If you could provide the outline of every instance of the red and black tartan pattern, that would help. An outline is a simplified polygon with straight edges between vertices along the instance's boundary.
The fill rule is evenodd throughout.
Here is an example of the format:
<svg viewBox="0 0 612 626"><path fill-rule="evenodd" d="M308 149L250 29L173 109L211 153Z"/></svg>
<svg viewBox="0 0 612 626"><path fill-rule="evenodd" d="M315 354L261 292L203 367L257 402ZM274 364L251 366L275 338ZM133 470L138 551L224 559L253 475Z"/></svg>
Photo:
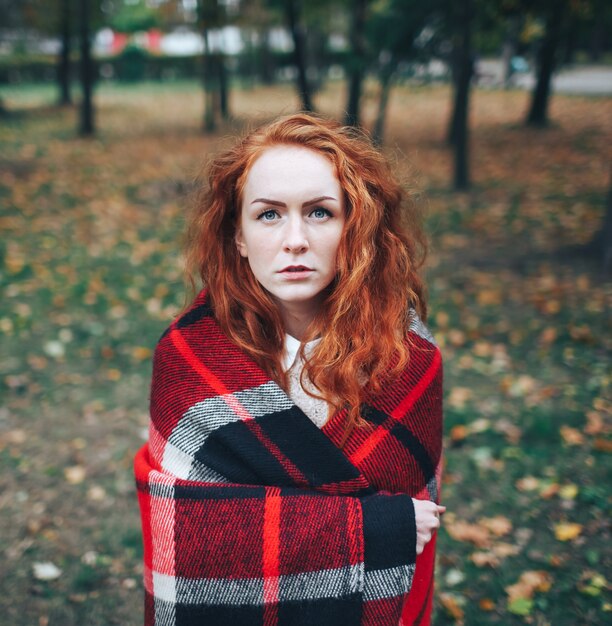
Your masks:
<svg viewBox="0 0 612 626"><path fill-rule="evenodd" d="M346 410L338 411L321 430L312 422L274 381L222 334L203 291L188 312L170 326L158 343L154 360L149 441L136 455L135 468L144 540L145 625L299 626L303 625L390 626L430 623L435 539L417 559L413 498L438 500L441 462L442 368L440 353L420 321L415 320L408 333L411 346L410 364L399 380L361 408L369 427L355 429L341 449Z"/></svg>

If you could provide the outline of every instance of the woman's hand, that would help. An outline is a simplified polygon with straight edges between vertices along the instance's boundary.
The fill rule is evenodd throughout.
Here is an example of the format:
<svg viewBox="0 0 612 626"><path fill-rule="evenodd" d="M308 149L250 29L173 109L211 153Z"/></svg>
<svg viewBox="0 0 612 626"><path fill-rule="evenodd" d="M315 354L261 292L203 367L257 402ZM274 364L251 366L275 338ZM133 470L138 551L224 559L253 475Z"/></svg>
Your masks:
<svg viewBox="0 0 612 626"><path fill-rule="evenodd" d="M432 533L440 527L440 516L445 512L446 507L427 500L419 500L413 498L417 535L416 550L417 556L422 553L426 544L431 540Z"/></svg>

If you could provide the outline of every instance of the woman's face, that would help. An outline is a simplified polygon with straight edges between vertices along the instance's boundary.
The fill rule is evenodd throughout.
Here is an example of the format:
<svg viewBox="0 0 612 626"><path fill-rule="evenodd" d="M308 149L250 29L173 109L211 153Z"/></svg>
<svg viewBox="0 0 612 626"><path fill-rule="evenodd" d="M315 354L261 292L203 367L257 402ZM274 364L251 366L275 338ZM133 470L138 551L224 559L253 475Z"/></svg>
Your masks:
<svg viewBox="0 0 612 626"><path fill-rule="evenodd" d="M277 302L286 325L289 318L300 318L305 325L315 316L322 301L322 292L333 280L336 274L336 256L345 221L343 193L331 161L319 153L303 147L278 145L268 148L256 159L247 175L243 194L240 218L236 233L236 240L240 254L247 259L255 277Z"/></svg>

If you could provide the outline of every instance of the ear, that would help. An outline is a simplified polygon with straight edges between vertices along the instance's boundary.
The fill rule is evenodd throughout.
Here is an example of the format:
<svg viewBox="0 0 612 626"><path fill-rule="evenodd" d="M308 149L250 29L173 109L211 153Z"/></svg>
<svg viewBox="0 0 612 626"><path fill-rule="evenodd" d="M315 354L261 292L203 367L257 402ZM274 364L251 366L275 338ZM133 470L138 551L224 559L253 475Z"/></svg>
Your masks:
<svg viewBox="0 0 612 626"><path fill-rule="evenodd" d="M246 258L248 257L247 248L245 241L244 241L241 227L239 224L236 228L235 237L235 242L239 252L242 257Z"/></svg>

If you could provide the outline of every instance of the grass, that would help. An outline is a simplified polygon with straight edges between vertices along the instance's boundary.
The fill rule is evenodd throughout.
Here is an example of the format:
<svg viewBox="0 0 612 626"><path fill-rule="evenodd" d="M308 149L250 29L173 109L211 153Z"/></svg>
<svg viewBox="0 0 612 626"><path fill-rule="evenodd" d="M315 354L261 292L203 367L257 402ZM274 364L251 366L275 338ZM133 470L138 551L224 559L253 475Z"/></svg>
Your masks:
<svg viewBox="0 0 612 626"><path fill-rule="evenodd" d="M386 147L402 178L424 190L432 247L426 272L430 295L430 325L443 350L445 365L446 468L443 495L448 508L439 540L436 624L595 625L610 621L610 525L610 307L612 291L597 262L567 252L590 239L601 223L608 172L609 99L554 96L552 107L553 127L539 134L520 125L528 99L522 92L477 91L473 99L472 171L475 186L467 195L449 190L452 162L443 138L450 100L446 87L397 88L390 102ZM90 141L76 137L76 111L51 107L55 95L49 87L1 88L0 94L10 113L1 126L0 191L0 334L0 526L5 544L0 610L9 624L139 624L142 618L140 529L131 468L132 455L145 439L151 349L184 300L179 251L188 191L199 165L247 125L297 108L297 99L289 85L233 92L231 105L235 120L210 137L200 134L202 96L196 84L102 86L96 91L98 136ZM336 83L318 95L317 107L330 115L340 115L344 94ZM539 572L540 583L512 602L507 591L526 572ZM33 576L34 563L53 562L63 573L46 582ZM366 124L373 120L376 93L369 88L363 103Z"/></svg>

